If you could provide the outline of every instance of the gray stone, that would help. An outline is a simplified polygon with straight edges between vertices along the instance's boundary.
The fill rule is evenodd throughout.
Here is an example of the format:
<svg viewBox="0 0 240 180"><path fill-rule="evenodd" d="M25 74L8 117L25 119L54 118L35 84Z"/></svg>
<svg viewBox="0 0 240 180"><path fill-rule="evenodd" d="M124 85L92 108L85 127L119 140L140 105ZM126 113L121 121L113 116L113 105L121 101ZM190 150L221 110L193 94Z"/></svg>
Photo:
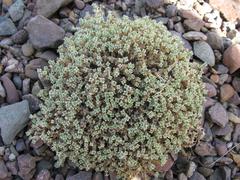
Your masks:
<svg viewBox="0 0 240 180"><path fill-rule="evenodd" d="M223 106L219 103L217 103L209 109L209 113L210 117L213 122L221 127L225 127L229 120L228 117L227 112Z"/></svg>
<svg viewBox="0 0 240 180"><path fill-rule="evenodd" d="M13 82L17 89L21 90L22 88L22 79L19 77L21 76L19 76L15 74L14 74L13 78Z"/></svg>
<svg viewBox="0 0 240 180"><path fill-rule="evenodd" d="M153 8L157 8L161 6L164 2L163 0L146 0L146 3L149 7Z"/></svg>
<svg viewBox="0 0 240 180"><path fill-rule="evenodd" d="M174 5L168 5L166 8L166 16L172 18L170 17L176 16L177 12L177 7Z"/></svg>
<svg viewBox="0 0 240 180"><path fill-rule="evenodd" d="M6 179L8 176L8 171L6 166L3 160L0 160L0 179Z"/></svg>
<svg viewBox="0 0 240 180"><path fill-rule="evenodd" d="M24 11L24 7L25 7L23 2L22 0L18 0L13 4L11 5L8 11L9 11L10 16L14 22L18 21L19 20L23 17Z"/></svg>
<svg viewBox="0 0 240 180"><path fill-rule="evenodd" d="M51 180L51 176L50 172L46 169L43 170L37 175L36 180Z"/></svg>
<svg viewBox="0 0 240 180"><path fill-rule="evenodd" d="M22 29L24 30L20 30L13 35L12 35L11 39L12 39L14 43L18 44L22 44L26 42L28 38L28 34L26 30Z"/></svg>
<svg viewBox="0 0 240 180"><path fill-rule="evenodd" d="M27 100L29 103L30 112L33 113L37 112L40 108L39 104L40 106L40 100L38 98L31 94L29 94L22 96L23 101L24 100Z"/></svg>
<svg viewBox="0 0 240 180"><path fill-rule="evenodd" d="M193 47L194 51L194 55L204 62L210 65L210 66L214 66L215 64L215 58L214 53L212 49L209 45L209 44L204 41L196 41L195 43L194 41Z"/></svg>
<svg viewBox="0 0 240 180"><path fill-rule="evenodd" d="M205 142L201 142L197 144L194 151L196 151L194 152L200 156L216 156L217 154L215 148L209 143Z"/></svg>
<svg viewBox="0 0 240 180"><path fill-rule="evenodd" d="M47 61L44 60L39 58L40 59L35 59L30 61L30 63L26 65L25 70L25 75L30 78L34 80L37 80L38 78L37 68L38 69L40 69L47 65L48 65Z"/></svg>
<svg viewBox="0 0 240 180"><path fill-rule="evenodd" d="M13 22L8 18L0 16L0 36L7 36L15 34L17 31L17 30Z"/></svg>
<svg viewBox="0 0 240 180"><path fill-rule="evenodd" d="M222 38L215 32L209 32L205 35L207 35L207 41L210 46L214 49L221 50L223 50L224 47Z"/></svg>
<svg viewBox="0 0 240 180"><path fill-rule="evenodd" d="M175 31L170 31L171 33L179 38L180 38L180 39L183 43L184 47L189 50L192 50L192 46L191 45L187 40L182 37L181 33L179 33Z"/></svg>
<svg viewBox="0 0 240 180"><path fill-rule="evenodd" d="M49 17L53 15L59 8L68 4L72 2L74 0L50 0L52 1L46 0L37 0L35 9L36 7L37 14L41 15L45 17Z"/></svg>
<svg viewBox="0 0 240 180"><path fill-rule="evenodd" d="M192 161L190 161L188 167L186 174L188 178L189 177L193 176L193 174L195 171L197 167L196 163L195 163Z"/></svg>
<svg viewBox="0 0 240 180"><path fill-rule="evenodd" d="M1 81L0 83L0 95L2 98L6 97L6 93L4 88L3 87Z"/></svg>
<svg viewBox="0 0 240 180"><path fill-rule="evenodd" d="M27 26L27 30L29 34L29 37L30 41L35 48L38 49L51 48L55 48L62 43L65 33L63 29L51 21L40 15L33 17L29 22Z"/></svg>
<svg viewBox="0 0 240 180"><path fill-rule="evenodd" d="M203 40L203 41L207 40L207 36L201 32L194 31L190 31L184 34L183 35L184 38L190 41L196 41Z"/></svg>
<svg viewBox="0 0 240 180"><path fill-rule="evenodd" d="M10 105L0 108L0 123L1 133L2 139L5 144L10 144L14 139L17 134L26 126L29 119L30 114L29 105L27 101L21 101L21 102Z"/></svg>
<svg viewBox="0 0 240 180"><path fill-rule="evenodd" d="M193 176L188 180L206 180L206 178L201 174L197 172L194 172Z"/></svg>
<svg viewBox="0 0 240 180"><path fill-rule="evenodd" d="M31 43L26 43L24 44L23 44L21 49L24 56L29 57L33 55L34 51L34 49Z"/></svg>

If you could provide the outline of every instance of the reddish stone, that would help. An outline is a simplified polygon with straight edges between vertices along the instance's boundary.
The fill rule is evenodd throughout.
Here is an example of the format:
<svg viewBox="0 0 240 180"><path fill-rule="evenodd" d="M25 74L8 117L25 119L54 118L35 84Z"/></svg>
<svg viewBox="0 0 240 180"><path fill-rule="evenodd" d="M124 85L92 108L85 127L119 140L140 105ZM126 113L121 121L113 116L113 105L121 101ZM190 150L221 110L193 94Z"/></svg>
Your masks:
<svg viewBox="0 0 240 180"><path fill-rule="evenodd" d="M240 68L240 45L238 44L236 44L231 46L224 52L223 63L230 69L230 73L233 73Z"/></svg>
<svg viewBox="0 0 240 180"><path fill-rule="evenodd" d="M220 96L222 102L223 100L223 102L227 101L235 94L235 90L233 88L230 84L225 84L221 86L220 89Z"/></svg>
<svg viewBox="0 0 240 180"><path fill-rule="evenodd" d="M240 19L240 1L238 0L209 0L209 4L214 8L220 11L228 21L237 21L235 20Z"/></svg>

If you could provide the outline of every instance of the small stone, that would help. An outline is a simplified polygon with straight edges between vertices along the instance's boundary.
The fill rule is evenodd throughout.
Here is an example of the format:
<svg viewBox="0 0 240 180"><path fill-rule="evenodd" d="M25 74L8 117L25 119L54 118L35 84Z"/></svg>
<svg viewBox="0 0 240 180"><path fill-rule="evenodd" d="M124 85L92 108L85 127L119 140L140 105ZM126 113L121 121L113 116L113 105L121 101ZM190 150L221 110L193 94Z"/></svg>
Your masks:
<svg viewBox="0 0 240 180"><path fill-rule="evenodd" d="M228 112L228 117L230 121L236 124L240 124L240 118L233 113L232 112Z"/></svg>
<svg viewBox="0 0 240 180"><path fill-rule="evenodd" d="M32 88L32 92L31 93L35 96L37 96L40 90L42 89L38 80L37 82L35 82Z"/></svg>
<svg viewBox="0 0 240 180"><path fill-rule="evenodd" d="M236 91L235 93L228 101L228 102L237 106L240 104L240 97Z"/></svg>
<svg viewBox="0 0 240 180"><path fill-rule="evenodd" d="M11 161L13 161L17 158L16 157L13 153L11 153L8 158L10 162Z"/></svg>
<svg viewBox="0 0 240 180"><path fill-rule="evenodd" d="M185 31L185 30L181 22L179 22L175 24L174 27L175 30L180 33L184 33Z"/></svg>
<svg viewBox="0 0 240 180"><path fill-rule="evenodd" d="M79 179L84 180L92 180L92 173L88 171L78 171L80 172L72 176L67 177L66 180L81 180Z"/></svg>
<svg viewBox="0 0 240 180"><path fill-rule="evenodd" d="M21 154L23 155L18 156L17 160L19 169L18 175L22 178L24 179L28 179L30 180L33 176L35 171L36 163L36 159L34 157L29 154Z"/></svg>
<svg viewBox="0 0 240 180"><path fill-rule="evenodd" d="M204 177L208 177L213 174L214 170L210 168L204 167L198 167L197 171L198 169L198 173L199 171Z"/></svg>
<svg viewBox="0 0 240 180"><path fill-rule="evenodd" d="M214 85L213 87L213 85L209 83L205 83L205 88L207 92L208 96L209 97L213 97L217 95L217 91L215 87Z"/></svg>
<svg viewBox="0 0 240 180"><path fill-rule="evenodd" d="M223 58L223 63L230 69L230 73L233 73L240 68L240 58L239 60L240 54L240 45L238 44L236 44L231 46L225 50Z"/></svg>
<svg viewBox="0 0 240 180"><path fill-rule="evenodd" d="M216 156L217 154L215 148L209 143L205 142L201 142L197 144L194 151L196 151L194 152L200 156Z"/></svg>
<svg viewBox="0 0 240 180"><path fill-rule="evenodd" d="M158 24L160 22L165 25L168 23L169 18L165 17L159 17L155 19Z"/></svg>
<svg viewBox="0 0 240 180"><path fill-rule="evenodd" d="M58 173L55 177L55 180L64 180L64 179L63 175L59 174Z"/></svg>
<svg viewBox="0 0 240 180"><path fill-rule="evenodd" d="M9 11L10 16L14 22L18 21L19 20L23 17L24 13L24 6L25 8L23 1L21 0L16 0L14 4L11 5L8 11Z"/></svg>
<svg viewBox="0 0 240 180"><path fill-rule="evenodd" d="M57 10L64 6L65 6L73 1L74 0L50 0L52 1L46 0L37 0L35 8L35 10L38 12L36 13L45 17L49 17L53 15Z"/></svg>
<svg viewBox="0 0 240 180"><path fill-rule="evenodd" d="M52 60L56 60L58 56L57 55L56 53L50 50L46 50L48 51L44 51L44 52L37 56L36 57L43 59L47 61Z"/></svg>
<svg viewBox="0 0 240 180"><path fill-rule="evenodd" d="M1 135L2 139L5 144L10 144L18 133L26 126L29 119L30 114L28 102L26 101L21 101L21 102L6 106L0 108L0 121Z"/></svg>
<svg viewBox="0 0 240 180"><path fill-rule="evenodd" d="M0 83L0 97L5 98L6 97L6 93L4 88L3 87L1 81Z"/></svg>
<svg viewBox="0 0 240 180"><path fill-rule="evenodd" d="M221 85L222 85L228 80L229 76L228 74L222 74L219 76L219 80L218 84Z"/></svg>
<svg viewBox="0 0 240 180"><path fill-rule="evenodd" d="M214 66L215 64L215 57L212 49L209 45L209 44L204 41L196 41L195 43L194 41L193 47L194 51L194 55L198 57L201 60L211 66Z"/></svg>
<svg viewBox="0 0 240 180"><path fill-rule="evenodd" d="M84 9L85 5L85 3L81 0L74 0L74 2L77 8L80 10Z"/></svg>
<svg viewBox="0 0 240 180"><path fill-rule="evenodd" d="M36 112L40 109L40 105L39 107L40 104L40 100L38 98L31 94L29 94L22 96L23 101L24 100L27 100L29 104L30 110L31 113L35 113Z"/></svg>
<svg viewBox="0 0 240 180"><path fill-rule="evenodd" d="M235 93L235 91L231 85L229 84L225 84L221 86L220 89L220 97L222 102L228 101Z"/></svg>
<svg viewBox="0 0 240 180"><path fill-rule="evenodd" d="M30 78L34 80L37 80L38 78L37 68L38 69L40 69L47 65L48 65L47 61L44 60L39 58L40 59L35 59L30 61L30 63L26 65L25 70L25 75Z"/></svg>
<svg viewBox="0 0 240 180"><path fill-rule="evenodd" d="M38 49L51 48L55 48L63 42L63 40L65 33L63 29L51 21L40 15L33 17L29 22L27 26L27 30L29 34L30 41L35 48Z"/></svg>
<svg viewBox="0 0 240 180"><path fill-rule="evenodd" d="M99 172L98 172L94 174L92 180L104 180L103 174Z"/></svg>
<svg viewBox="0 0 240 180"><path fill-rule="evenodd" d="M49 162L49 161L42 159L44 160L40 160L37 164L37 172L39 172L45 169L50 170L52 169L52 163Z"/></svg>
<svg viewBox="0 0 240 180"><path fill-rule="evenodd" d="M206 142L211 142L213 138L213 135L209 125L209 123L205 122L204 125L204 137L201 139Z"/></svg>
<svg viewBox="0 0 240 180"><path fill-rule="evenodd" d="M0 36L7 36L15 34L17 31L17 30L13 22L8 18L1 16L0 17Z"/></svg>
<svg viewBox="0 0 240 180"><path fill-rule="evenodd" d="M224 142L218 139L215 139L215 147L217 152L219 156L224 156L228 149L227 148L227 144Z"/></svg>
<svg viewBox="0 0 240 180"><path fill-rule="evenodd" d="M13 82L17 89L21 90L22 88L22 79L19 77L21 76L19 76L15 74L14 74L13 78Z"/></svg>
<svg viewBox="0 0 240 180"><path fill-rule="evenodd" d="M216 67L217 74L227 74L229 70L227 67L222 64L217 64Z"/></svg>
<svg viewBox="0 0 240 180"><path fill-rule="evenodd" d="M30 91L30 80L31 79L27 78L23 80L23 84L22 93L24 95L29 93Z"/></svg>
<svg viewBox="0 0 240 180"><path fill-rule="evenodd" d="M230 180L231 178L231 170L228 168L224 166L225 167L217 168L214 172L209 178L209 180L221 180L219 179L226 180Z"/></svg>
<svg viewBox="0 0 240 180"><path fill-rule="evenodd" d="M186 9L179 9L178 12L178 14L182 17L186 19L201 19L201 16L195 11L197 10L191 9L192 10Z"/></svg>
<svg viewBox="0 0 240 180"><path fill-rule="evenodd" d="M183 173L179 173L181 174L178 174L178 180L188 180L187 176Z"/></svg>
<svg viewBox="0 0 240 180"><path fill-rule="evenodd" d="M190 41L201 41L199 40L206 41L207 40L207 36L204 34L200 32L194 31L190 31L184 34L183 35L184 38Z"/></svg>
<svg viewBox="0 0 240 180"><path fill-rule="evenodd" d="M235 127L233 134L232 141L235 142L240 142L240 124L237 124Z"/></svg>
<svg viewBox="0 0 240 180"><path fill-rule="evenodd" d="M221 50L223 50L224 46L223 47L223 42L222 38L217 34L219 33L213 32L209 32L205 35L207 35L207 41L210 46L214 49Z"/></svg>
<svg viewBox="0 0 240 180"><path fill-rule="evenodd" d="M220 80L220 79L219 75L216 74L212 74L210 77L210 78L214 83L218 83Z"/></svg>
<svg viewBox="0 0 240 180"><path fill-rule="evenodd" d="M240 92L240 78L236 76L233 78L232 84L234 88L237 92Z"/></svg>
<svg viewBox="0 0 240 180"><path fill-rule="evenodd" d="M15 86L11 80L5 75L4 74L1 78L1 80L3 83L3 85L6 91L7 97L6 99L9 104L12 104L18 102L20 100L19 95Z"/></svg>
<svg viewBox="0 0 240 180"><path fill-rule="evenodd" d="M182 37L181 33L179 33L175 31L170 31L173 35L179 37L181 41L182 41L185 48L189 50L192 50L192 46L191 45L187 40Z"/></svg>
<svg viewBox="0 0 240 180"><path fill-rule="evenodd" d="M51 175L49 171L46 169L45 169L41 171L37 176L36 180L50 180L51 179Z"/></svg>
<svg viewBox="0 0 240 180"><path fill-rule="evenodd" d="M210 107L209 112L210 117L213 122L218 125L222 127L225 127L228 122L228 118L227 113L225 109L220 103L216 103L214 106Z"/></svg>
<svg viewBox="0 0 240 180"><path fill-rule="evenodd" d="M26 30L22 29L24 30L20 30L13 35L11 36L11 40L12 39L14 43L18 44L22 44L26 42L28 38L28 34Z"/></svg>
<svg viewBox="0 0 240 180"><path fill-rule="evenodd" d="M22 151L26 150L26 146L24 140L22 139L18 139L16 143L16 149L18 152L22 152Z"/></svg>
<svg viewBox="0 0 240 180"><path fill-rule="evenodd" d="M193 174L195 171L197 167L197 165L192 161L190 161L188 167L186 174L189 179L192 175L193 177Z"/></svg>
<svg viewBox="0 0 240 180"><path fill-rule="evenodd" d="M16 161L12 161L14 162L7 162L6 165L8 169L11 173L13 175L17 175L18 170Z"/></svg>
<svg viewBox="0 0 240 180"><path fill-rule="evenodd" d="M214 135L219 136L225 136L229 134L231 134L232 130L233 132L233 127L229 124L228 124L223 128L216 125L213 126L212 131Z"/></svg>
<svg viewBox="0 0 240 180"><path fill-rule="evenodd" d="M166 8L166 16L170 18L176 16L177 12L177 7L174 5L168 5Z"/></svg>
<svg viewBox="0 0 240 180"><path fill-rule="evenodd" d="M191 176L189 180L206 180L206 179L203 175L196 171L195 171L193 175L194 176Z"/></svg>
<svg viewBox="0 0 240 180"><path fill-rule="evenodd" d="M3 160L0 160L0 179L6 179L8 176L8 171L6 166Z"/></svg>
<svg viewBox="0 0 240 180"><path fill-rule="evenodd" d="M29 57L33 55L34 51L34 49L31 43L26 43L24 44L23 44L21 49L24 56Z"/></svg>
<svg viewBox="0 0 240 180"><path fill-rule="evenodd" d="M203 21L200 19L188 19L184 20L184 23L183 23L185 27L189 30L198 31L202 30L201 29L204 25L204 21Z"/></svg>
<svg viewBox="0 0 240 180"><path fill-rule="evenodd" d="M162 1L164 0L146 0L146 4L150 7L153 8L157 8L161 6L161 4L162 6L164 2Z"/></svg>
<svg viewBox="0 0 240 180"><path fill-rule="evenodd" d="M5 151L5 147L4 146L0 146L0 156L3 156Z"/></svg>

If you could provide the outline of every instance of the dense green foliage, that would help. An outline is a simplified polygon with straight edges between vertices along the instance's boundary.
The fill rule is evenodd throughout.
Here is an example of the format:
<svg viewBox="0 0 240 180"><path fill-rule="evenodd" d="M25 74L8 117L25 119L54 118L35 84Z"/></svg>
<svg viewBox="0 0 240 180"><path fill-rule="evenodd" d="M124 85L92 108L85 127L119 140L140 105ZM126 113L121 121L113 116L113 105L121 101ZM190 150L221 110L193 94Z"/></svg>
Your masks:
<svg viewBox="0 0 240 180"><path fill-rule="evenodd" d="M189 62L191 53L184 49L181 41L177 38L172 36L163 25L146 18L130 20L126 17L118 18L110 14L104 19L101 11L96 10L95 15L86 17L80 21L81 27L72 37L66 38L64 43L59 49L60 56L56 62L49 61L50 65L40 72L41 76L52 83L50 90L42 90L39 95L43 101L41 111L32 117L32 128L28 133L34 139L40 138L50 146L52 150L56 152L59 166L67 159L71 160L81 169L93 169L106 172L114 171L120 176L125 177L140 172L154 172L154 161L165 163L169 153L176 153L184 147L190 146L198 136L199 128L199 120L201 115L203 98L203 85L201 79L201 68L196 64Z"/></svg>

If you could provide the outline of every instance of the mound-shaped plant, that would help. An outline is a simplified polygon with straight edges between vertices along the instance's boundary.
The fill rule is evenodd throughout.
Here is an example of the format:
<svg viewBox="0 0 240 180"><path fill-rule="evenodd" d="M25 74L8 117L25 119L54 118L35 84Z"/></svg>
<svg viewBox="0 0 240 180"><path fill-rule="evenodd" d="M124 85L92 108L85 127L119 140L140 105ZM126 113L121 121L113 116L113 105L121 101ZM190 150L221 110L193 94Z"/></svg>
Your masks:
<svg viewBox="0 0 240 180"><path fill-rule="evenodd" d="M40 72L40 76L51 82L51 89L40 91L40 96L43 101L41 105L41 111L32 117L32 128L28 133L34 139L41 138L56 154L58 165L62 165L67 158L74 163L81 169L93 169L106 172L114 171L121 177L126 177L142 172L154 172L156 160L163 165L166 161L169 153L176 153L184 147L190 146L198 136L199 130L199 120L201 115L203 98L203 85L201 79L201 68L196 64L189 62L191 54L183 46L182 42L177 38L172 36L163 25L146 18L131 20L126 17L118 18L111 14L103 18L103 13L99 10L95 10L95 15L86 17L80 21L80 29L71 37L65 39L64 43L59 49L60 56L56 62L49 61L50 65Z"/></svg>

